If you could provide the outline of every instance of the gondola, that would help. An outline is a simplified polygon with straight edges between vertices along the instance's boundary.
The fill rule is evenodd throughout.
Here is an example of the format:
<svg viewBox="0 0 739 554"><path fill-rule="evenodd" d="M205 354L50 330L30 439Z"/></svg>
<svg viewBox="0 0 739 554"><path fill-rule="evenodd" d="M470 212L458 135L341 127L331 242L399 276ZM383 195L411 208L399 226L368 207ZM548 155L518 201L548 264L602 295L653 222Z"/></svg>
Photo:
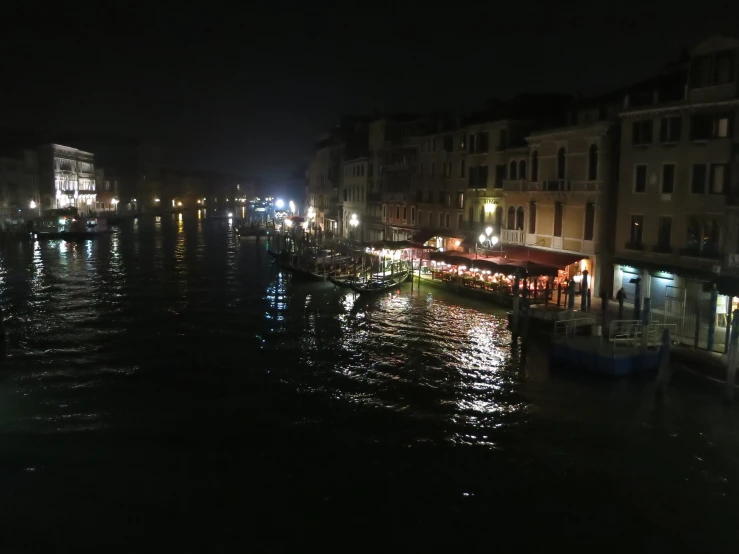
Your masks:
<svg viewBox="0 0 739 554"><path fill-rule="evenodd" d="M335 276L329 276L328 280L336 286L344 288L350 288L354 284L358 284L362 282L357 276L353 275L337 275Z"/></svg>
<svg viewBox="0 0 739 554"><path fill-rule="evenodd" d="M390 290L404 282L410 276L410 271L405 271L405 272L391 276L387 279L379 280L370 280L364 283L358 284L351 283L350 287L356 292L361 293L369 293L382 292Z"/></svg>

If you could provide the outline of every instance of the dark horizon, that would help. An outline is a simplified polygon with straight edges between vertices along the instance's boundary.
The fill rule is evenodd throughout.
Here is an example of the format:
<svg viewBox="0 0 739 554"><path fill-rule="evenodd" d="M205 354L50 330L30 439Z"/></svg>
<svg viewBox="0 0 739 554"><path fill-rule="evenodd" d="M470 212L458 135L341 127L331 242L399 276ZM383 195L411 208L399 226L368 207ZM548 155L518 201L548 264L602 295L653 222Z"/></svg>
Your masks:
<svg viewBox="0 0 739 554"><path fill-rule="evenodd" d="M701 4L701 18L674 13L671 3L660 1L647 6L605 2L595 6L581 1L556 10L544 5L488 11L475 8L475 18L466 11L396 9L390 18L333 11L327 15L312 10L285 14L171 14L155 6L144 21L121 13L81 14L79 26L85 33L66 33L59 43L57 21L39 21L33 35L5 36L17 55L4 59L4 74L21 77L6 82L0 125L4 129L28 128L51 134L72 133L121 135L151 141L161 146L163 166L213 171L261 179L268 186L286 190L295 171L307 160L318 137L337 124L341 115L450 110L469 113L483 107L488 98L507 98L522 92L568 93L577 96L599 94L649 77L705 36L726 32L725 25L739 9L732 5Z"/></svg>

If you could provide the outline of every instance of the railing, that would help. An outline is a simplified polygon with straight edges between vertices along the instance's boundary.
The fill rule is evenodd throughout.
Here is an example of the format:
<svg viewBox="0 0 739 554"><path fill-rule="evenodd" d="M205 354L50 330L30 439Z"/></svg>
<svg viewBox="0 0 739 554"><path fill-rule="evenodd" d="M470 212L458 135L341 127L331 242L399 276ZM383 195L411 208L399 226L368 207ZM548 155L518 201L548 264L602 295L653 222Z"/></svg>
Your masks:
<svg viewBox="0 0 739 554"><path fill-rule="evenodd" d="M630 250L643 251L644 249L644 244L642 243L637 243L629 241L625 243L625 249Z"/></svg>
<svg viewBox="0 0 739 554"><path fill-rule="evenodd" d="M729 267L739 267L739 254L728 254L727 257L727 262L726 262Z"/></svg>
<svg viewBox="0 0 739 554"><path fill-rule="evenodd" d="M587 318L567 319L556 321L554 327L554 338L565 339L574 337L580 335L580 330L588 327L594 325L594 320L591 316Z"/></svg>
<svg viewBox="0 0 739 554"><path fill-rule="evenodd" d="M597 192L601 190L601 181L573 181L565 179L559 179L555 180L546 180L542 182L534 182L523 180L503 180L503 191L524 192Z"/></svg>
<svg viewBox="0 0 739 554"><path fill-rule="evenodd" d="M609 329L608 338L609 342L615 345L620 344L626 344L631 345L637 336L640 336L641 326L642 324L640 320L612 320L609 325Z"/></svg>
<svg viewBox="0 0 739 554"><path fill-rule="evenodd" d="M503 229L501 232L501 241L504 243L514 244L518 244L522 245L525 244L525 234L523 230L516 230Z"/></svg>
<svg viewBox="0 0 739 554"><path fill-rule="evenodd" d="M719 252L715 250L701 250L694 248L681 248L679 251L680 255L683 256L696 258L715 259L720 259L721 256Z"/></svg>
<svg viewBox="0 0 739 554"><path fill-rule="evenodd" d="M664 254L672 254L673 250L674 249L670 246L666 245L655 245L651 248L653 253Z"/></svg>
<svg viewBox="0 0 739 554"><path fill-rule="evenodd" d="M528 186L535 183L530 183L524 180L503 180L503 191L524 192L528 190Z"/></svg>
<svg viewBox="0 0 739 554"><path fill-rule="evenodd" d="M645 328L643 322L636 320L615 320L610 323L609 328L608 341L615 347L619 346L636 347L646 346L649 347L661 346L662 338L665 329L669 329L671 337L675 337L677 332L677 324L659 323L650 322Z"/></svg>

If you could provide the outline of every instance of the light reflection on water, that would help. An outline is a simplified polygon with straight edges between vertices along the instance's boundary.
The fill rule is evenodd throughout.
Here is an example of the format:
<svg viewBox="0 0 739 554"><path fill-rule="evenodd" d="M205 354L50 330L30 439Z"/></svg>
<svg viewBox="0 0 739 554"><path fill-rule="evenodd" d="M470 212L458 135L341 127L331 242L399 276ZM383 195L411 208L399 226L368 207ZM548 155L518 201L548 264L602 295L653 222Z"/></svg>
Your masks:
<svg viewBox="0 0 739 554"><path fill-rule="evenodd" d="M217 448L236 448L220 458L213 475L231 471L218 494L240 480L253 458L251 448L270 455L257 479L280 484L287 474L302 475L306 452L321 451L330 459L360 447L394 449L383 463L370 462L346 479L375 477L390 488L406 486L408 479L393 472L405 463L409 474L428 472L416 492L432 490L436 496L480 493L495 476L494 490L509 483L529 487L537 502L551 498L557 506L575 486L594 490L612 480L622 486L640 479L631 492L649 500L653 489L699 514L722 499L735 497L739 480L737 412L722 408L712 392L677 381L663 405L655 401L650 381L614 381L549 371L543 348L533 344L527 352L512 344L503 311L422 285L420 291L405 285L396 293L361 296L325 283L305 283L277 268L262 243L239 243L227 222L191 217L141 218L90 242L32 241L0 251L0 298L6 321L8 354L0 383L0 429L6 456L26 456L29 451L40 452L43 464L34 459L28 466L44 467L49 460L69 456L65 468L76 467L78 458L124 458L126 470L107 472L125 480L129 465L148 460L133 482L153 473L157 487L180 461ZM306 483L327 482L363 461L346 464L315 460ZM22 498L46 498L48 488L31 485ZM294 459L297 467L270 474L270 466ZM176 458L159 474L150 465L150 460ZM618 507L630 517L639 512L638 504ZM304 483L298 480L284 486L299 491ZM577 481L553 486L571 474ZM84 442L58 442L60 435ZM235 457L231 469L220 462ZM449 490L451 481L466 488ZM172 489L187 490L180 480ZM322 480L312 477L326 467Z"/></svg>

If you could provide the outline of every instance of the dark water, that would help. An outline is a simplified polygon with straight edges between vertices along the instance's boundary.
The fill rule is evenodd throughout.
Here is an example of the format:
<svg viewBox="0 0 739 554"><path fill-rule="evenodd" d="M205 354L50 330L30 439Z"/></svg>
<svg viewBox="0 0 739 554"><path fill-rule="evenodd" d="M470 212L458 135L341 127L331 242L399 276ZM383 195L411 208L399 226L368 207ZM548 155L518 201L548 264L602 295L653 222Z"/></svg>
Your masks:
<svg viewBox="0 0 739 554"><path fill-rule="evenodd" d="M428 288L365 299L320 283L297 283L274 267L264 249L236 242L226 223L174 218L133 221L109 236L86 242L49 241L5 246L0 261L0 290L7 334L7 356L0 378L0 543L3 552L114 551L304 551L316 545L331 551L381 550L387 552L550 550L565 545L606 550L617 547L736 552L739 536L739 410L722 406L717 390L678 374L664 402L655 401L651 380L604 380L547 366L544 347L513 348L500 311Z"/></svg>

